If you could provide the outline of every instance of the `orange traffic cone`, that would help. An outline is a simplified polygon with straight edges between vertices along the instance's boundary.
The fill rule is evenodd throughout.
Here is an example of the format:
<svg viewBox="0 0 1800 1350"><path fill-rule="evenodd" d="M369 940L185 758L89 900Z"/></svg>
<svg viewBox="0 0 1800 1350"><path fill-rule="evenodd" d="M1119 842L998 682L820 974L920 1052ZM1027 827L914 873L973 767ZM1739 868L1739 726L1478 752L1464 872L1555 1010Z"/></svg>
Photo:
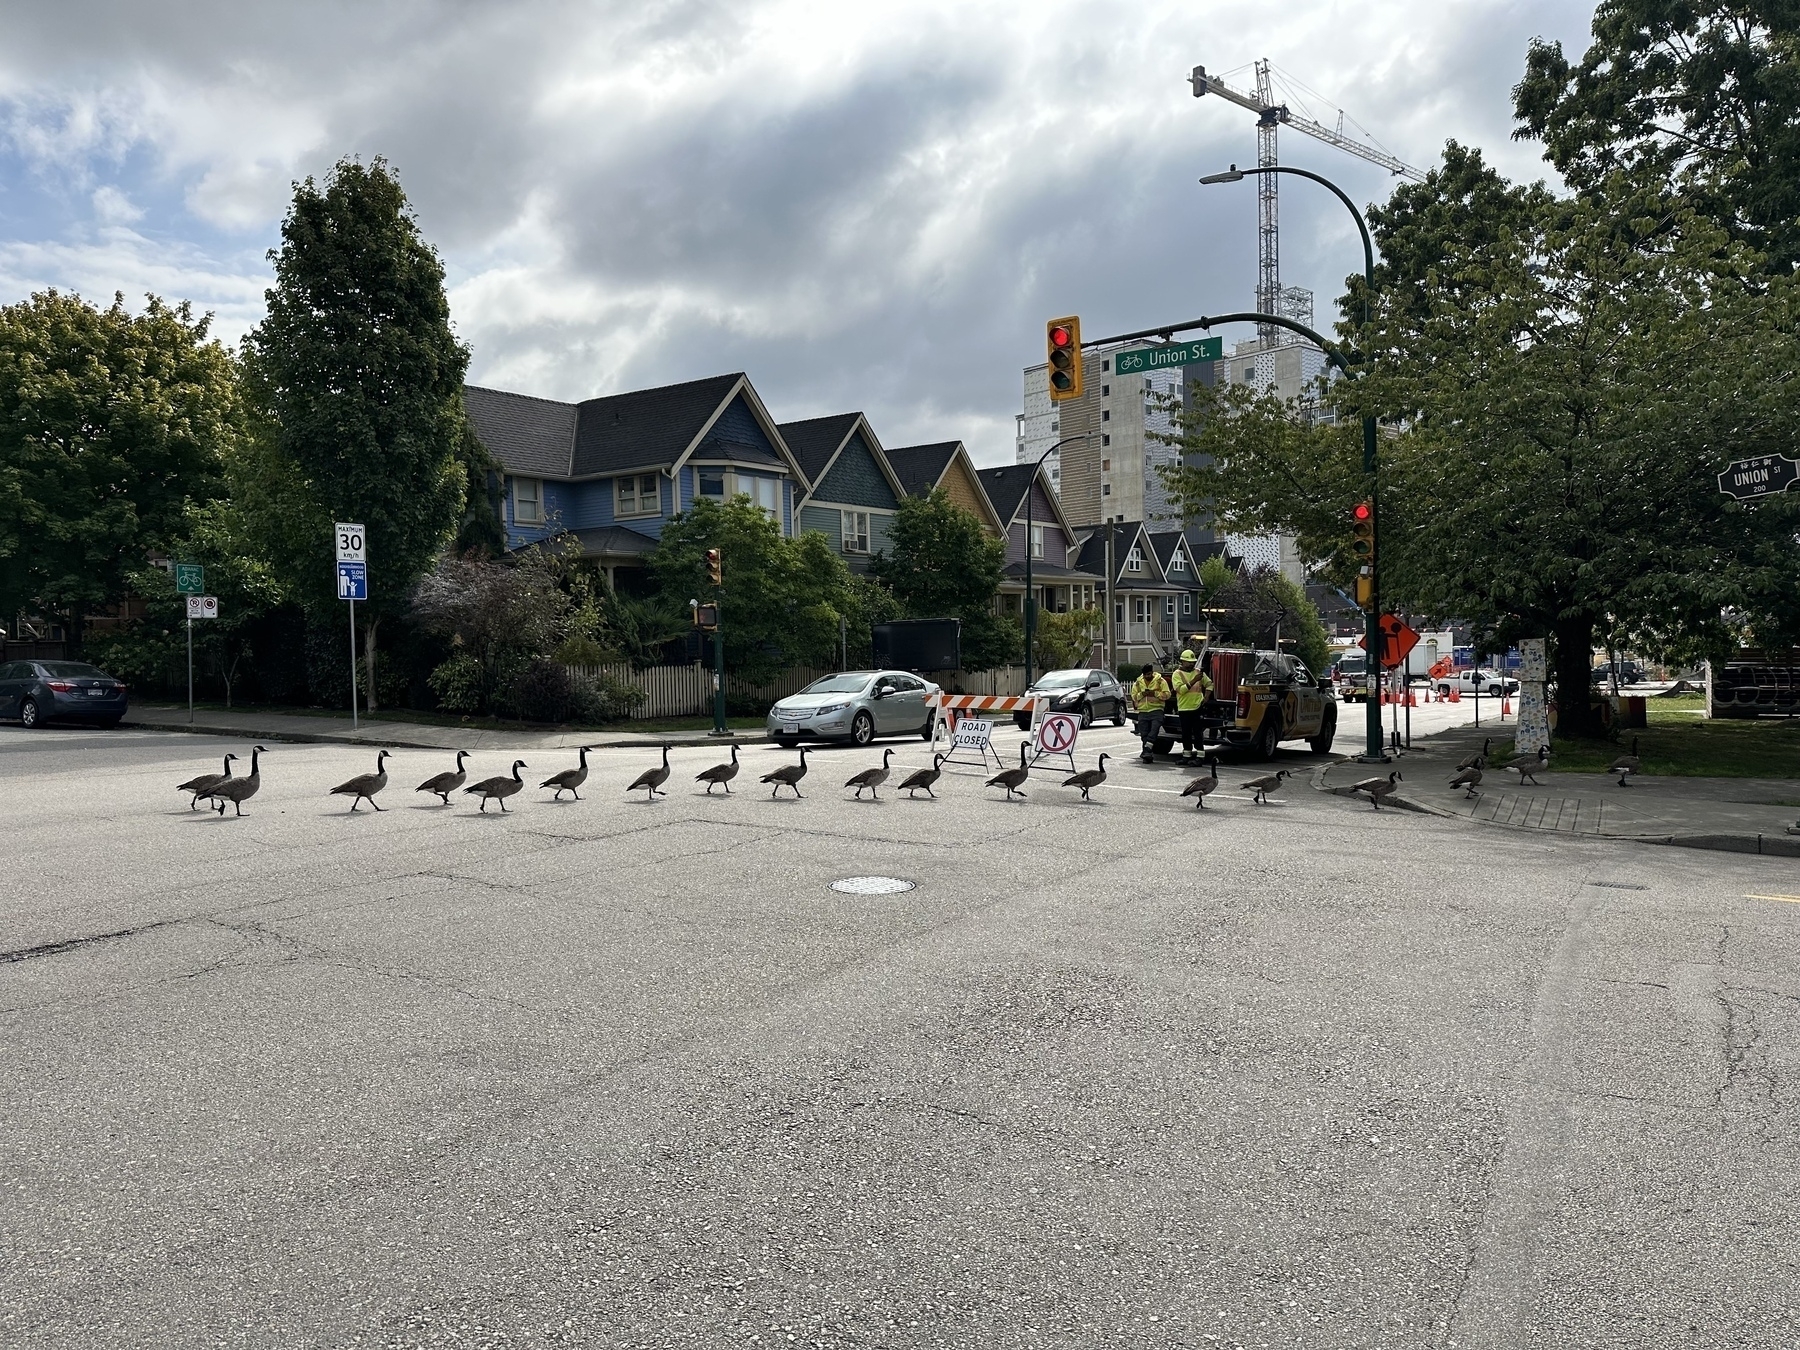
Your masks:
<svg viewBox="0 0 1800 1350"><path fill-rule="evenodd" d="M1452 686L1449 696L1449 701L1458 704L1461 700L1460 690Z"/></svg>
<svg viewBox="0 0 1800 1350"><path fill-rule="evenodd" d="M1502 709L1500 714L1502 718L1509 717L1512 715L1509 696L1505 696L1503 699Z"/></svg>

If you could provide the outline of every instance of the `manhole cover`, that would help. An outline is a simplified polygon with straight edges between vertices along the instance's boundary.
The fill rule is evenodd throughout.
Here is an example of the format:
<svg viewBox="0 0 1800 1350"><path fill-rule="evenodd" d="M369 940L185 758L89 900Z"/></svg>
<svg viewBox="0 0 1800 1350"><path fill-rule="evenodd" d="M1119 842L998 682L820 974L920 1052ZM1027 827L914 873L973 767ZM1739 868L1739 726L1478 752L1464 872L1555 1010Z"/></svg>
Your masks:
<svg viewBox="0 0 1800 1350"><path fill-rule="evenodd" d="M881 895L901 893L914 889L915 883L897 878L878 876L859 876L839 880L831 884L830 889L835 892L859 895Z"/></svg>

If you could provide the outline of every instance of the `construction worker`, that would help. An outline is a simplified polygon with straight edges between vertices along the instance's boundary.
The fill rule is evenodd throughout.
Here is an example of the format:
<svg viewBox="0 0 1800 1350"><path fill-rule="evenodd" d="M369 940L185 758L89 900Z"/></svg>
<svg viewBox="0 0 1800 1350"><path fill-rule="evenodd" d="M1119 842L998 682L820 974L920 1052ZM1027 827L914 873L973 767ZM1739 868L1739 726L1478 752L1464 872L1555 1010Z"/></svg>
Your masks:
<svg viewBox="0 0 1800 1350"><path fill-rule="evenodd" d="M1183 741L1182 765L1197 764L1203 745L1203 733L1201 724L1202 706L1211 696L1212 681L1199 666L1198 660L1192 648L1181 651L1178 666L1171 680Z"/></svg>
<svg viewBox="0 0 1800 1350"><path fill-rule="evenodd" d="M1128 697L1135 716L1137 733L1142 743L1141 758L1148 762L1154 760L1154 742L1160 729L1166 705L1172 695L1170 684L1152 664L1146 663L1142 666L1139 678L1130 687Z"/></svg>

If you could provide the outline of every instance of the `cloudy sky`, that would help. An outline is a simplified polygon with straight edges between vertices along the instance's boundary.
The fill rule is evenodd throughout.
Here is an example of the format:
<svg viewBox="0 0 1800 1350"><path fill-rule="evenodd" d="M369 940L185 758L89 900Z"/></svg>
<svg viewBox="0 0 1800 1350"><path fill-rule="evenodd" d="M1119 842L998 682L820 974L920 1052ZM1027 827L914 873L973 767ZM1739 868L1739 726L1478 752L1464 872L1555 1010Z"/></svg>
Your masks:
<svg viewBox="0 0 1800 1350"><path fill-rule="evenodd" d="M1515 176L1542 177L1535 147L1510 142L1509 94L1533 35L1582 50L1593 5L1582 0L1119 0L1107 4L1033 0L634 0L260 4L249 0L8 0L0 56L0 303L52 285L104 302L115 291L193 300L231 341L257 320L291 183L348 155L389 159L447 265L455 323L473 351L473 381L568 400L744 368L780 420L862 409L887 445L961 437L985 464L1010 459L1023 366L1041 358L1043 320L1076 311L1090 335L1249 307L1255 282L1255 189L1196 186L1198 175L1256 158L1252 115L1218 98L1193 99L1186 77L1196 63L1249 85L1251 61L1267 56L1316 118L1334 123L1339 106L1403 160L1429 167L1447 138L1477 144ZM1360 252L1337 202L1290 179L1283 191L1283 282L1314 287L1322 314ZM1358 200L1382 200L1392 186L1384 171L1286 130L1281 160L1332 175Z"/></svg>

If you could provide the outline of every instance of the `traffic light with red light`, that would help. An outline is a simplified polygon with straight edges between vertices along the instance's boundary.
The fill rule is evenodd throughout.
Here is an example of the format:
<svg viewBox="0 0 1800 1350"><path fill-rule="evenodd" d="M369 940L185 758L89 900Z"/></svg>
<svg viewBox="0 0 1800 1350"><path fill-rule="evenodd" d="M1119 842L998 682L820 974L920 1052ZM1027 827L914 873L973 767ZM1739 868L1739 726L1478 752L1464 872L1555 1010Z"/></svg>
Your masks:
<svg viewBox="0 0 1800 1350"><path fill-rule="evenodd" d="M705 551L705 558L708 577L711 584L715 586L722 586L722 560L721 551L715 547Z"/></svg>
<svg viewBox="0 0 1800 1350"><path fill-rule="evenodd" d="M1372 502L1364 501L1356 504L1352 509L1352 528L1351 555L1357 567L1356 586L1356 598L1358 605L1366 607L1373 602L1374 595L1375 529L1375 511Z"/></svg>
<svg viewBox="0 0 1800 1350"><path fill-rule="evenodd" d="M1083 378L1079 319L1075 315L1049 321L1046 334L1049 395L1054 403L1081 397L1083 389Z"/></svg>

